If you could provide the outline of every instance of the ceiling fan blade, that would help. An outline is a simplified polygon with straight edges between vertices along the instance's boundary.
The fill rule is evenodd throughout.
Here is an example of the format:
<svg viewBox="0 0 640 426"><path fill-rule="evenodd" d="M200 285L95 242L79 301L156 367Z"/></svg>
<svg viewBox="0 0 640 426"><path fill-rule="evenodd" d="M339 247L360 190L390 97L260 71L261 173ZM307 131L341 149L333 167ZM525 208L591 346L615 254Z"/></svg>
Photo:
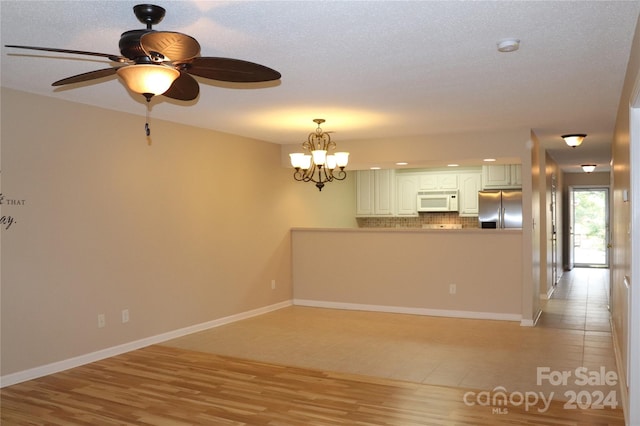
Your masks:
<svg viewBox="0 0 640 426"><path fill-rule="evenodd" d="M191 76L185 72L181 72L179 77L175 80L168 90L161 95L171 98L184 101L188 101L197 98L199 91L199 86L196 80Z"/></svg>
<svg viewBox="0 0 640 426"><path fill-rule="evenodd" d="M255 63L231 58L209 57L197 57L180 65L187 72L191 74L210 79L229 82L262 82L276 80L282 78L280 73L268 67Z"/></svg>
<svg viewBox="0 0 640 426"><path fill-rule="evenodd" d="M200 52L200 45L194 38L184 34L176 32L154 32L145 33L140 39L140 45L147 55L153 58L156 53L160 53L166 60L173 61L178 61L187 60L196 57Z"/></svg>
<svg viewBox="0 0 640 426"><path fill-rule="evenodd" d="M5 45L5 47L23 49L54 52L73 54L94 56L103 57L107 58L113 61L122 63L128 61L128 59L121 56L103 53L93 52L74 50L54 48L39 47L31 46L9 45Z"/></svg>
<svg viewBox="0 0 640 426"><path fill-rule="evenodd" d="M70 84L77 83L100 78L110 76L116 74L117 68L108 68L99 70L92 71L80 74L56 81L57 82L52 83L52 86L60 86Z"/></svg>

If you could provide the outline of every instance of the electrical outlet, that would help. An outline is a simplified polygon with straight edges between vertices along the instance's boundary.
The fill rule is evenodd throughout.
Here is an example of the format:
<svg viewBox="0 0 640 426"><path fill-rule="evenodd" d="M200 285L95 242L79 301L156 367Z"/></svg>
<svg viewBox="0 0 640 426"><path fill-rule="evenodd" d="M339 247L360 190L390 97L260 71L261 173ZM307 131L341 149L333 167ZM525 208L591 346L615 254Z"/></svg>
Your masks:
<svg viewBox="0 0 640 426"><path fill-rule="evenodd" d="M129 322L129 310L127 309L123 309L121 313L122 319L122 323L126 323Z"/></svg>
<svg viewBox="0 0 640 426"><path fill-rule="evenodd" d="M449 292L451 295L455 295L456 293L456 284L450 284L449 288Z"/></svg>
<svg viewBox="0 0 640 426"><path fill-rule="evenodd" d="M277 280L273 279L271 281L271 289L274 290L275 290L276 286L276 281Z"/></svg>
<svg viewBox="0 0 640 426"><path fill-rule="evenodd" d="M104 328L106 325L106 318L104 314L99 314L98 317L98 328Z"/></svg>

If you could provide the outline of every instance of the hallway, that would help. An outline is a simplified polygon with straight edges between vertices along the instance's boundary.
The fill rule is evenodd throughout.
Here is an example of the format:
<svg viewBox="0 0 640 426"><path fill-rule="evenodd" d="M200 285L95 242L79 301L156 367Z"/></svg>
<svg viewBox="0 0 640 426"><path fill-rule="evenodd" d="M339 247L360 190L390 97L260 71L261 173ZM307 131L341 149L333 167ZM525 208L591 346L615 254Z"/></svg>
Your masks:
<svg viewBox="0 0 640 426"><path fill-rule="evenodd" d="M565 271L558 283L555 290L550 299L542 302L543 313L537 326L555 328L582 330L590 332L598 332L611 333L608 308L609 298L609 269L601 268L575 268L571 271Z"/></svg>
<svg viewBox="0 0 640 426"><path fill-rule="evenodd" d="M581 364L591 372L603 369L608 372L617 372L610 319L609 306L609 292L610 270L606 268L575 268L570 271L565 271L550 299L542 301L541 306L543 313L536 327L543 329L560 329L570 331L574 330L584 337ZM615 386L609 388L619 394L619 387ZM592 391L593 387L588 387L584 390Z"/></svg>

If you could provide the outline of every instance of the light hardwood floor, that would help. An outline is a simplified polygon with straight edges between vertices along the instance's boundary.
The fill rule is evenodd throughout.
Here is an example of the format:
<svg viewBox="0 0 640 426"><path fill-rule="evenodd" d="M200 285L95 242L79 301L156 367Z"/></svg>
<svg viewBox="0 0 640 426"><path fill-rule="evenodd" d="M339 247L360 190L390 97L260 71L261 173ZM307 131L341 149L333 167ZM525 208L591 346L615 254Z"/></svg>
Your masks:
<svg viewBox="0 0 640 426"><path fill-rule="evenodd" d="M163 346L153 346L12 387L2 390L2 420L4 425L193 425L197 424L212 425L467 425L490 426L505 424L536 425L623 425L620 410L566 410L562 402L554 401L548 409L541 403L526 410L523 406L495 407L465 404L465 394L468 390L269 364ZM475 401L474 396L467 396L467 401Z"/></svg>
<svg viewBox="0 0 640 426"><path fill-rule="evenodd" d="M3 389L0 393L2 424L70 424L237 425L552 425L624 425L622 410L569 408L558 394L547 408L542 400L533 401L534 394L549 398L552 392L587 391L590 399L600 387L538 386L531 382L539 365L566 371L584 365L591 370L602 367L614 371L610 332L597 317L607 302L601 291L603 280L596 269L565 274L554 299L547 302L540 326L532 329L501 321L479 321L293 307L200 333ZM504 406L478 396L498 395L500 385L513 399ZM533 403L528 409L517 401L518 391Z"/></svg>

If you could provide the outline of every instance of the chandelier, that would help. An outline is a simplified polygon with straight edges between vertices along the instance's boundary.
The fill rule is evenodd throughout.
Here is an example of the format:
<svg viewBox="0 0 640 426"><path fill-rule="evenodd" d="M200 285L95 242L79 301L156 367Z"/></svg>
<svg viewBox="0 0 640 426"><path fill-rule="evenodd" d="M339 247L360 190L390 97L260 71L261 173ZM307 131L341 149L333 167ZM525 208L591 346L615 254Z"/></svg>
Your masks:
<svg viewBox="0 0 640 426"><path fill-rule="evenodd" d="M343 180L347 177L344 169L348 163L349 152L336 152L332 154L328 154L329 150L334 150L336 146L335 142L331 141L330 135L322 130L320 125L326 121L323 119L313 119L317 126L316 131L309 134L307 141L303 142L302 146L306 153L290 153L291 165L295 168L294 177L295 181L310 182L314 182L316 187L321 191L325 184L334 180Z"/></svg>

